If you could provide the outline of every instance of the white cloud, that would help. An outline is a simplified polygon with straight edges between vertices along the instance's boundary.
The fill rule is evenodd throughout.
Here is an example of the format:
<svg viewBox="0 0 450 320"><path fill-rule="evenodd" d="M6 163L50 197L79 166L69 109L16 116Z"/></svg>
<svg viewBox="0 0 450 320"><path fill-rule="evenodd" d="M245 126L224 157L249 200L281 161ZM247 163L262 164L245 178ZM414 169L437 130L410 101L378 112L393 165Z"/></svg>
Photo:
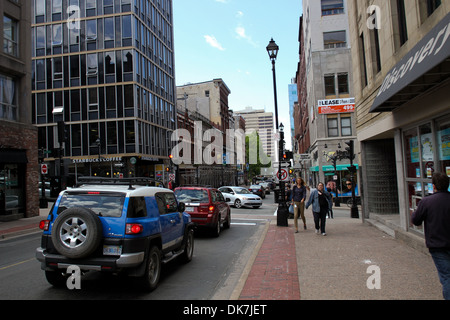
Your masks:
<svg viewBox="0 0 450 320"><path fill-rule="evenodd" d="M221 51L223 51L225 50L222 46L214 36L206 35L204 37L207 43L212 46L212 47L217 49Z"/></svg>
<svg viewBox="0 0 450 320"><path fill-rule="evenodd" d="M229 2L229 0L215 0L215 2L224 3L225 4Z"/></svg>
<svg viewBox="0 0 450 320"><path fill-rule="evenodd" d="M241 26L239 26L235 28L235 31L237 35L238 40L239 39L243 39L245 40L252 45L252 46L257 47L257 44L252 40L251 36L247 35L246 32L245 28Z"/></svg>
<svg viewBox="0 0 450 320"><path fill-rule="evenodd" d="M245 28L241 27L236 27L236 29L235 30L239 38L242 38L247 39L247 37L245 33Z"/></svg>

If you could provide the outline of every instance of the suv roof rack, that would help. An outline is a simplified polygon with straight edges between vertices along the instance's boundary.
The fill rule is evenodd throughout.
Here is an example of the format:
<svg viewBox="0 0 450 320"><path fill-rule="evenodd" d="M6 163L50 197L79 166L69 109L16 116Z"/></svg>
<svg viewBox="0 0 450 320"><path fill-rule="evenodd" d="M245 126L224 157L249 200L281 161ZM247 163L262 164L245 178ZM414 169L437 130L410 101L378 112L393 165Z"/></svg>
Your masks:
<svg viewBox="0 0 450 320"><path fill-rule="evenodd" d="M164 188L165 186L163 182L159 180L152 178L143 177L121 178L115 178L93 177L79 177L76 187L80 187L82 185L129 185L130 190L134 189L132 185L145 186L153 186L160 187Z"/></svg>

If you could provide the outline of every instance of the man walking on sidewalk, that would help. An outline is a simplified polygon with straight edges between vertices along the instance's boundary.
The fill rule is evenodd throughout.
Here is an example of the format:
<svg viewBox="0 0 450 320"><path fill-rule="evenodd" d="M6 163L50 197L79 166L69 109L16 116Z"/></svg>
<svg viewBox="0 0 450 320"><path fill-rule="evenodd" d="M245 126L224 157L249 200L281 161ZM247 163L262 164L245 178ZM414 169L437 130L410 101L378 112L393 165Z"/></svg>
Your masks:
<svg viewBox="0 0 450 320"><path fill-rule="evenodd" d="M426 244L435 263L443 289L443 295L445 300L450 300L450 192L448 192L449 184L449 178L446 174L440 173L434 173L432 179L434 194L421 200L417 209L412 215L411 220L414 225L419 226L424 222L424 228Z"/></svg>

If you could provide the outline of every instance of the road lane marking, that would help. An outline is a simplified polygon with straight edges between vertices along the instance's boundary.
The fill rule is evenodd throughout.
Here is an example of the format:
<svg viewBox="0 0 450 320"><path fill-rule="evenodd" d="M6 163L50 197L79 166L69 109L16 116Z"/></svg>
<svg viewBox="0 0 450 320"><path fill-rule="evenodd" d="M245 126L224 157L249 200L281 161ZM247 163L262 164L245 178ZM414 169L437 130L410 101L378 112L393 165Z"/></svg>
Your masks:
<svg viewBox="0 0 450 320"><path fill-rule="evenodd" d="M10 265L3 267L0 268L0 271L13 267L29 262L33 260L35 260L35 258L33 258L23 261Z"/></svg>

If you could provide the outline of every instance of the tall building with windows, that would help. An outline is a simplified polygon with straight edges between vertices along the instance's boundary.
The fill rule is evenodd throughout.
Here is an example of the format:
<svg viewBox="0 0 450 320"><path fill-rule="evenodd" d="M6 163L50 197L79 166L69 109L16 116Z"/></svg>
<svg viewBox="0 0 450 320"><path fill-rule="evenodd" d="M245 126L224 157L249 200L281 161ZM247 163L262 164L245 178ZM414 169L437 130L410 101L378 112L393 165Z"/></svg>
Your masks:
<svg viewBox="0 0 450 320"><path fill-rule="evenodd" d="M37 143L37 130L32 124L31 99L31 47L30 24L31 6L30 1L22 0L5 0L0 2L0 41L2 45L0 52L0 221L3 221L39 215L39 208L38 187L39 177Z"/></svg>
<svg viewBox="0 0 450 320"><path fill-rule="evenodd" d="M305 127L309 128L310 143L308 149L303 151L309 154L310 161L306 161L310 166L307 176L308 182L315 185L319 182L330 183L334 193L339 190L339 196L346 197L350 195L346 186L346 181L351 177L348 168L350 164L349 160L338 161L335 169L330 158L340 149L344 150L346 141L356 139L354 112L354 93L352 84L353 80L348 20L348 0L304 0L301 32L304 32L300 37L302 55L297 74L304 74L306 78L306 84L302 83L299 87L299 92L302 96L298 100L303 114L308 117L308 123ZM308 136L303 130L296 135L299 140ZM299 146L309 145L303 141L298 140ZM359 152L358 143L355 143L355 151ZM309 109L306 113L303 109L306 105ZM306 94L302 91L306 86Z"/></svg>
<svg viewBox="0 0 450 320"><path fill-rule="evenodd" d="M361 153L362 173L364 185L363 204L363 217L384 222L396 229L395 235L402 236L414 234L423 236L423 227L415 227L410 222L410 216L417 207L421 199L433 193L432 176L434 172L443 172L450 176L450 0L399 0L395 1L373 0L368 5L367 1L352 1L349 7L349 16L356 98L356 121L358 138L361 142ZM419 238L417 245L423 245L424 241ZM411 240L418 237L406 237Z"/></svg>
<svg viewBox="0 0 450 320"><path fill-rule="evenodd" d="M267 112L263 109L254 109L251 107L247 107L243 110L235 111L235 114L243 117L245 121L246 134L251 134L253 129L257 131L263 148L264 154L268 156L271 159L272 163L278 161L278 152L275 152L274 133L274 117L272 112Z"/></svg>
<svg viewBox="0 0 450 320"><path fill-rule="evenodd" d="M50 176L59 177L60 167L62 175L70 178L67 183L71 184L80 175L95 175L105 177L145 176L163 178L164 166L169 166L170 136L176 125L172 7L172 0L32 0L32 115L39 132L39 148L47 152L46 160L50 166ZM64 165L57 165L60 157Z"/></svg>
<svg viewBox="0 0 450 320"><path fill-rule="evenodd" d="M291 140L292 150L295 151L295 130L294 111L295 107L298 103L298 90L295 77L291 80L291 84L288 85L289 106L290 124L290 130Z"/></svg>

